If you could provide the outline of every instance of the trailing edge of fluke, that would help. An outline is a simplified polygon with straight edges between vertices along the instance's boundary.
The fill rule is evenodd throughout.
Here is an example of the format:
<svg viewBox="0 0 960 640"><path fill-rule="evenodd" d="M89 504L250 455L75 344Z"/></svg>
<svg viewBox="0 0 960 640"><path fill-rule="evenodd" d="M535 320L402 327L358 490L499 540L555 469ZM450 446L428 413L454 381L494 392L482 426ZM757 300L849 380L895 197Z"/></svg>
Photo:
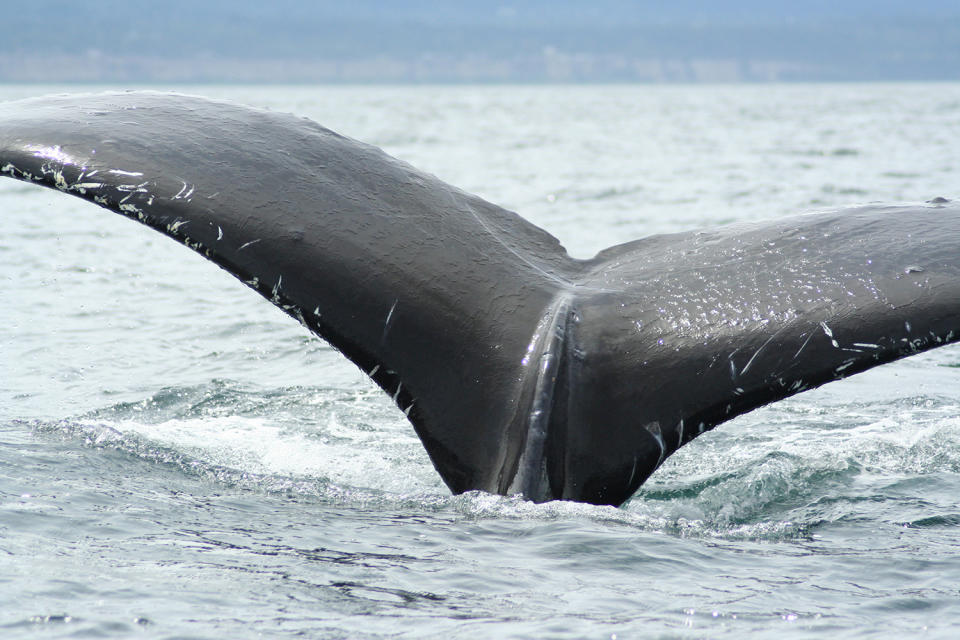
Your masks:
<svg viewBox="0 0 960 640"><path fill-rule="evenodd" d="M521 493L532 500L562 499L619 505L678 447L726 420L775 400L960 338L960 207L940 199L918 206L870 206L649 238L606 249L590 260L572 260L555 238L511 212L472 196L371 147L294 116L178 94L138 92L48 97L0 104L0 173L64 191L141 222L211 259L340 350L388 393L410 420L444 480L453 492Z"/></svg>

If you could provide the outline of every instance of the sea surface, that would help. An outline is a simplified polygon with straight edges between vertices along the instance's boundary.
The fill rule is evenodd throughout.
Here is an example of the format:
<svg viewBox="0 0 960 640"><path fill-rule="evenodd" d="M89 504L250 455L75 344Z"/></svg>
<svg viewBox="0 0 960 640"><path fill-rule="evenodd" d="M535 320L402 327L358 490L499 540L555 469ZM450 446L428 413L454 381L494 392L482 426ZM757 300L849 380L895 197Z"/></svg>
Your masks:
<svg viewBox="0 0 960 640"><path fill-rule="evenodd" d="M450 496L400 411L339 354L225 272L164 236L78 199L10 180L0 184L0 638L662 638L957 637L960 632L960 349L947 346L743 415L684 447L621 509L557 502L542 505L480 493ZM721 86L456 86L378 87L191 86L178 89L296 113L366 142L516 212L552 232L578 257L642 236L868 202L910 202L960 197L960 84L824 84ZM0 86L0 99L99 87Z"/></svg>

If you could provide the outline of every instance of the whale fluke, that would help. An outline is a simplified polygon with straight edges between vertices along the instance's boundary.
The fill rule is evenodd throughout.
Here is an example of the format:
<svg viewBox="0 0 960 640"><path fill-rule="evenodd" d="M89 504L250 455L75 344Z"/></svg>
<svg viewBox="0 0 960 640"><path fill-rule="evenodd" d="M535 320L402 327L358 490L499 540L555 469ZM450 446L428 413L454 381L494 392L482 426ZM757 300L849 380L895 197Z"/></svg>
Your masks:
<svg viewBox="0 0 960 640"><path fill-rule="evenodd" d="M590 260L573 260L554 237L517 216L368 146L298 117L185 95L137 92L47 97L0 104L0 173L71 193L150 226L214 261L341 351L389 394L414 426L439 473L453 492L521 493L533 500L565 499L619 505L678 447L724 421L762 405L898 358L960 339L960 206L941 197L923 205L862 207L644 239L606 249Z"/></svg>

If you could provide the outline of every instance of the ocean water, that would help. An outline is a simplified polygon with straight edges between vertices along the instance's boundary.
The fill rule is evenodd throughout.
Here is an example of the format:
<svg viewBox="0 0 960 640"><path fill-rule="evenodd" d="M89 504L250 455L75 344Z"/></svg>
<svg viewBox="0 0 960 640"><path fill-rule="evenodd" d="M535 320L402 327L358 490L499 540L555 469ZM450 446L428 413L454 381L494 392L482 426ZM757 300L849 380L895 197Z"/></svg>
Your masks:
<svg viewBox="0 0 960 640"><path fill-rule="evenodd" d="M960 348L947 347L880 368L741 416L684 447L621 509L558 502L539 505L480 493L450 496L399 410L341 356L223 271L165 237L85 202L7 179L0 182L0 638L529 638L957 637L960 627ZM516 211L552 232L578 257L641 236L873 201L896 202L960 197L960 84L734 86L286 87L190 86L187 91L305 115ZM95 87L0 86L0 99Z"/></svg>

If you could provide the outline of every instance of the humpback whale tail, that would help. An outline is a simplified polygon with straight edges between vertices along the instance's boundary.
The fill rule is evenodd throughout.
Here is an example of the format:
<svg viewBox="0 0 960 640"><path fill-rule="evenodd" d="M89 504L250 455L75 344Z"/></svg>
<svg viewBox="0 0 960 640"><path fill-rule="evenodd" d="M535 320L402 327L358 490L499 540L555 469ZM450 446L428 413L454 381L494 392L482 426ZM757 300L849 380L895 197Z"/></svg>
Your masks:
<svg viewBox="0 0 960 640"><path fill-rule="evenodd" d="M729 418L776 400L894 359L960 339L960 207L942 202L921 206L867 207L639 240L605 250L590 260L572 260L555 238L514 214L457 189L370 146L334 133L306 119L189 96L145 92L40 98L0 105L0 173L86 198L170 236L231 272L361 367L404 411L451 491L522 492L534 500L565 499L620 505L678 447Z"/></svg>

